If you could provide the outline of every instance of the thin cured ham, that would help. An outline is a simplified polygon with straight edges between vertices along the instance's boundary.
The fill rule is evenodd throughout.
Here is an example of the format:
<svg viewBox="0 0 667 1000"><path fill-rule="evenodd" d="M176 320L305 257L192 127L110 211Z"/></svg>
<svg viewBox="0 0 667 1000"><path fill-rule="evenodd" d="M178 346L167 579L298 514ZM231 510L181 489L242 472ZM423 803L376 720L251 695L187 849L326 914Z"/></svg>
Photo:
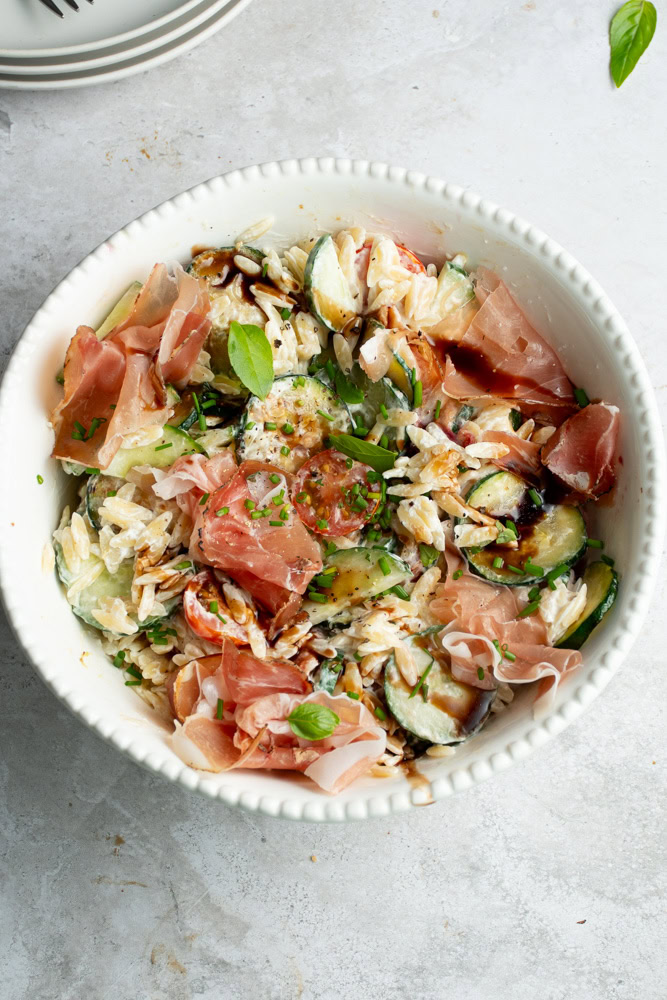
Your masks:
<svg viewBox="0 0 667 1000"><path fill-rule="evenodd" d="M619 411L617 407L602 403L588 405L569 418L559 427L542 448L541 459L545 466L574 492L587 500L598 498L611 489L615 480L613 461L616 451L619 426Z"/></svg>
<svg viewBox="0 0 667 1000"><path fill-rule="evenodd" d="M574 650L553 648L548 642L546 625L538 615L516 618L528 602L520 598L515 588L493 585L465 571L463 559L449 543L446 550L448 574L445 583L440 586L430 606L431 613L444 623L459 631L497 641L502 649L504 645L515 659L501 658L494 667L494 674L497 680L515 683L529 682L545 677L553 677L556 684L562 675L580 665L582 661L581 654ZM466 678L469 683L476 684L471 671ZM454 580L453 573L463 570L463 575Z"/></svg>
<svg viewBox="0 0 667 1000"><path fill-rule="evenodd" d="M237 704L248 704L256 700L276 693L305 694L311 690L311 685L292 662L280 659L260 660L247 650L239 649L231 641L226 641L223 647L221 663L221 671L229 698Z"/></svg>
<svg viewBox="0 0 667 1000"><path fill-rule="evenodd" d="M156 481L152 491L163 499L181 498L194 490L198 491L193 498L198 502L202 494L213 492L230 479L236 471L237 466L231 450L226 450L210 458L200 454L181 456L168 470L152 469Z"/></svg>
<svg viewBox="0 0 667 1000"><path fill-rule="evenodd" d="M482 305L464 334L448 351L444 387L449 395L459 399L491 397L515 399L531 406L536 411L557 407L565 414L575 405L572 386L556 353L533 328L502 282L486 294Z"/></svg>
<svg viewBox="0 0 667 1000"><path fill-rule="evenodd" d="M499 467L506 469L521 478L534 483L539 483L542 466L540 459L540 446L529 440L525 440L510 432L488 430L483 432L479 440L503 444L509 449L506 455L493 459L493 463Z"/></svg>
<svg viewBox="0 0 667 1000"><path fill-rule="evenodd" d="M166 382L182 387L187 383L210 328L208 295L200 282L175 265L173 277L162 263L156 266L138 296L128 318L102 341L98 341L94 331L87 327L79 327L69 347L64 370L65 390L63 399L50 417L56 436L53 456L93 467L107 468L125 437L149 425L163 425L170 414L166 401Z"/></svg>
<svg viewBox="0 0 667 1000"><path fill-rule="evenodd" d="M282 471L265 463L250 461L243 463L230 481L209 497L199 524L195 525L191 549L198 560L228 572L233 576L235 569L242 568L258 579L301 595L312 578L323 567L319 544L310 535L293 510L280 527L271 525L269 520L278 520L279 507L263 508L275 510L275 517L251 517L252 513L262 510L263 499L271 494L269 475L284 477Z"/></svg>

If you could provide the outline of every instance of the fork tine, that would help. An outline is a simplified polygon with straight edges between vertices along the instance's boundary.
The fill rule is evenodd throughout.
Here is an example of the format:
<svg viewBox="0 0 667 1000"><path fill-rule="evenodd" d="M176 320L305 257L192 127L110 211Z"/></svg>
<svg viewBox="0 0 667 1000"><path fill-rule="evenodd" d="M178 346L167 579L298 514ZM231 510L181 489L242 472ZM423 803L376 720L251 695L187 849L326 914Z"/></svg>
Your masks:
<svg viewBox="0 0 667 1000"><path fill-rule="evenodd" d="M77 11L79 10L79 8L78 3L74 0L64 0L64 2L68 4L71 8Z"/></svg>
<svg viewBox="0 0 667 1000"><path fill-rule="evenodd" d="M52 0L40 0L44 5L56 15L62 18L64 16L60 10Z"/></svg>

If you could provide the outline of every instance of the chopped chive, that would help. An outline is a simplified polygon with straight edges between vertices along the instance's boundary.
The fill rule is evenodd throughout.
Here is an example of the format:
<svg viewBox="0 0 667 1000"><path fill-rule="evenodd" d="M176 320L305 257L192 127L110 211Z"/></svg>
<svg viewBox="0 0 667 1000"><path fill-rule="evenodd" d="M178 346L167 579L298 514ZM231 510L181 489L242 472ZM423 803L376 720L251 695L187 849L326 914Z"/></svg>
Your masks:
<svg viewBox="0 0 667 1000"><path fill-rule="evenodd" d="M308 595L311 600L317 603L327 603L328 598L323 594L316 591L309 591Z"/></svg>
<svg viewBox="0 0 667 1000"><path fill-rule="evenodd" d="M216 714L216 718L219 720L223 719L224 703L223 699L219 698L217 699Z"/></svg>
<svg viewBox="0 0 667 1000"><path fill-rule="evenodd" d="M285 506L280 512L279 518L283 521L287 521L289 518L289 510L287 506Z"/></svg>
<svg viewBox="0 0 667 1000"><path fill-rule="evenodd" d="M101 469L92 467L87 467L84 471L86 474L91 475L99 474Z"/></svg>
<svg viewBox="0 0 667 1000"><path fill-rule="evenodd" d="M374 470L369 470L366 476L368 482L372 483L381 480L381 474Z"/></svg>
<svg viewBox="0 0 667 1000"><path fill-rule="evenodd" d="M524 564L524 572L537 576L544 576L545 572L544 568L533 563L528 559Z"/></svg>
<svg viewBox="0 0 667 1000"><path fill-rule="evenodd" d="M283 433L288 434L294 434L294 428L292 424L286 421L282 426Z"/></svg>
<svg viewBox="0 0 667 1000"><path fill-rule="evenodd" d="M604 542L597 539L587 538L586 545L591 548L602 549L604 548Z"/></svg>
<svg viewBox="0 0 667 1000"><path fill-rule="evenodd" d="M529 601L534 601L540 599L540 591L539 587L535 586L536 587L531 588L528 594Z"/></svg>
<svg viewBox="0 0 667 1000"><path fill-rule="evenodd" d="M266 277L268 272L268 263L264 263L262 269L262 277Z"/></svg>
<svg viewBox="0 0 667 1000"><path fill-rule="evenodd" d="M452 575L452 579L454 580L458 580L463 574L463 569L457 569Z"/></svg>
<svg viewBox="0 0 667 1000"><path fill-rule="evenodd" d="M116 668L120 668L122 665L126 655L126 650L121 650L116 653L113 659L113 664Z"/></svg>
<svg viewBox="0 0 667 1000"><path fill-rule="evenodd" d="M206 422L205 417L201 410L200 402L196 392L192 394L194 406L198 416L198 420L199 426L202 431L206 430Z"/></svg>
<svg viewBox="0 0 667 1000"><path fill-rule="evenodd" d="M434 661L433 659L423 673L409 695L409 699L413 698L418 692L422 686L425 680L432 668Z"/></svg>
<svg viewBox="0 0 667 1000"><path fill-rule="evenodd" d="M353 466L354 462L352 458L347 458L345 464L346 464L346 468L351 469Z"/></svg>
<svg viewBox="0 0 667 1000"><path fill-rule="evenodd" d="M539 607L540 601L532 601L519 613L517 617L520 618L526 617L533 614Z"/></svg>
<svg viewBox="0 0 667 1000"><path fill-rule="evenodd" d="M403 600L410 600L410 597L406 590L399 584L398 584L393 587L389 591L393 593L398 597Z"/></svg>
<svg viewBox="0 0 667 1000"><path fill-rule="evenodd" d="M338 550L336 545L332 542L328 541L325 548L325 555L327 558L329 557Z"/></svg>
<svg viewBox="0 0 667 1000"><path fill-rule="evenodd" d="M245 429L247 430L251 430L255 425L255 421L247 421L245 425Z"/></svg>
<svg viewBox="0 0 667 1000"><path fill-rule="evenodd" d="M330 588L337 571L331 570L317 575L312 579L317 585L326 588Z"/></svg>
<svg viewBox="0 0 667 1000"><path fill-rule="evenodd" d="M368 499L374 500L378 499L378 500L382 498L382 494L381 493L373 492L368 492L367 495Z"/></svg>
<svg viewBox="0 0 667 1000"><path fill-rule="evenodd" d="M142 682L139 680L136 680L132 681L125 681L125 686L140 686Z"/></svg>
<svg viewBox="0 0 667 1000"><path fill-rule="evenodd" d="M539 493L533 487L528 491L531 498L536 506L540 506L543 504L543 500Z"/></svg>
<svg viewBox="0 0 667 1000"><path fill-rule="evenodd" d="M217 405L217 399L213 398L214 399L209 399L201 405L202 410L206 410L211 408Z"/></svg>
<svg viewBox="0 0 667 1000"><path fill-rule="evenodd" d="M387 493L387 500L390 502L395 503L399 503L401 502L403 498L399 496L393 494Z"/></svg>
<svg viewBox="0 0 667 1000"><path fill-rule="evenodd" d="M504 560L502 557L498 556L493 559L492 565L494 569L499 569L503 568L504 564Z"/></svg>
<svg viewBox="0 0 667 1000"><path fill-rule="evenodd" d="M210 495L208 492L203 494L199 502L199 505L204 505L207 501Z"/></svg>
<svg viewBox="0 0 667 1000"><path fill-rule="evenodd" d="M613 567L615 563L615 561L613 558L603 554L602 556L601 554L601 561L602 561L611 567Z"/></svg>
<svg viewBox="0 0 667 1000"><path fill-rule="evenodd" d="M215 512L217 517L226 516L229 512L229 508L230 507L226 506L219 509Z"/></svg>
<svg viewBox="0 0 667 1000"><path fill-rule="evenodd" d="M305 386L305 380L304 376L301 375L294 379L294 386L301 387Z"/></svg>
<svg viewBox="0 0 667 1000"><path fill-rule="evenodd" d="M590 402L589 398L586 392L583 388L576 388L574 391L574 395L577 402L580 408L585 408Z"/></svg>
<svg viewBox="0 0 667 1000"><path fill-rule="evenodd" d="M331 359L327 359L324 365L326 371L329 377L332 381L335 380L335 370L333 362Z"/></svg>
<svg viewBox="0 0 667 1000"><path fill-rule="evenodd" d="M422 405L423 386L421 380L419 380L414 383L413 394L413 409L417 408Z"/></svg>
<svg viewBox="0 0 667 1000"><path fill-rule="evenodd" d="M307 499L308 495L308 493L304 491L303 491L299 493L298 493L295 498L296 502L302 503L303 502Z"/></svg>
<svg viewBox="0 0 667 1000"><path fill-rule="evenodd" d="M252 510L255 508L256 504L254 500L250 499L246 499L244 502L244 507L248 510Z"/></svg>
<svg viewBox="0 0 667 1000"><path fill-rule="evenodd" d="M359 426L354 427L352 432L353 436L363 438L368 434L368 430L366 427L358 425Z"/></svg>
<svg viewBox="0 0 667 1000"><path fill-rule="evenodd" d="M154 450L157 451L164 450L173 446L173 443L169 442L171 443L167 443L157 446L156 446Z"/></svg>
<svg viewBox="0 0 667 1000"><path fill-rule="evenodd" d="M380 721L386 721L387 717L386 713L384 711L380 706L375 706L374 713Z"/></svg>
<svg viewBox="0 0 667 1000"><path fill-rule="evenodd" d="M324 530L328 530L328 521L325 519L318 519L316 523L317 528L322 531Z"/></svg>
<svg viewBox="0 0 667 1000"><path fill-rule="evenodd" d="M509 650L505 644L502 648L502 655L507 659L512 662L516 660L516 655Z"/></svg>
<svg viewBox="0 0 667 1000"><path fill-rule="evenodd" d="M334 417L331 415L320 409L317 409L317 414L318 414L324 418L329 421L333 421Z"/></svg>
<svg viewBox="0 0 667 1000"><path fill-rule="evenodd" d="M360 699L360 695L355 692L349 691L347 692L346 693L348 698L359 701L358 700Z"/></svg>
<svg viewBox="0 0 667 1000"><path fill-rule="evenodd" d="M358 496L352 505L354 509L359 511L367 509L369 505L367 500L365 500L362 496Z"/></svg>
<svg viewBox="0 0 667 1000"><path fill-rule="evenodd" d="M359 482L355 483L351 489L352 494L356 495L355 496L359 494L361 490L361 486Z"/></svg>
<svg viewBox="0 0 667 1000"><path fill-rule="evenodd" d="M383 402L380 407L380 409L382 416L386 419L388 419L388 411L386 406Z"/></svg>
<svg viewBox="0 0 667 1000"><path fill-rule="evenodd" d="M264 429L266 430L270 430L272 431L277 429L277 424L274 422L265 422L264 425Z"/></svg>
<svg viewBox="0 0 667 1000"><path fill-rule="evenodd" d="M209 602L209 611L213 614L218 614L219 610L219 604L217 600L213 600Z"/></svg>
<svg viewBox="0 0 667 1000"><path fill-rule="evenodd" d="M116 490L112 490L107 493L107 497L112 497L117 495L117 491Z"/></svg>
<svg viewBox="0 0 667 1000"><path fill-rule="evenodd" d="M141 681L143 678L141 672L132 664L125 669L127 673Z"/></svg>
<svg viewBox="0 0 667 1000"><path fill-rule="evenodd" d="M505 523L508 530L512 532L517 539L518 537L518 530L515 524L512 520L506 519Z"/></svg>
<svg viewBox="0 0 667 1000"><path fill-rule="evenodd" d="M222 616L223 615L217 614L216 617L220 620L222 624L227 624L227 619Z"/></svg>
<svg viewBox="0 0 667 1000"><path fill-rule="evenodd" d="M280 482L280 478L282 478L278 475L279 474L273 473L269 475L269 479L272 484L276 485Z"/></svg>
<svg viewBox="0 0 667 1000"><path fill-rule="evenodd" d="M289 456L291 449L287 446L285 445L280 448L281 455L285 456Z"/></svg>
<svg viewBox="0 0 667 1000"><path fill-rule="evenodd" d="M184 570L189 569L193 567L192 561L185 560L177 564L175 567L176 570Z"/></svg>
<svg viewBox="0 0 667 1000"><path fill-rule="evenodd" d="M391 569L389 562L386 556L381 556L379 560L378 564L384 576L390 575Z"/></svg>
<svg viewBox="0 0 667 1000"><path fill-rule="evenodd" d="M281 490L272 500L273 506L281 506L284 502L285 490L281 488Z"/></svg>
<svg viewBox="0 0 667 1000"><path fill-rule="evenodd" d="M439 398L436 403L434 415L434 419L437 420L439 417L441 409L442 402Z"/></svg>
<svg viewBox="0 0 667 1000"><path fill-rule="evenodd" d="M262 518L264 515L264 511L260 510L255 510L250 513L250 518L254 520Z"/></svg>
<svg viewBox="0 0 667 1000"><path fill-rule="evenodd" d="M477 675L479 680L483 680L485 675L484 673L484 669L482 667L478 667L477 670Z"/></svg>
<svg viewBox="0 0 667 1000"><path fill-rule="evenodd" d="M270 526L278 527L282 527L286 525L284 520L270 520L269 523Z"/></svg>
<svg viewBox="0 0 667 1000"><path fill-rule="evenodd" d="M36 479L38 484L42 485L44 482L44 481L43 477L39 474L37 474Z"/></svg>
<svg viewBox="0 0 667 1000"><path fill-rule="evenodd" d="M381 437L380 442L380 447L387 449L389 444L389 440L387 435L383 434Z"/></svg>
<svg viewBox="0 0 667 1000"><path fill-rule="evenodd" d="M289 319L289 318L291 314L291 310L286 307L280 310L281 317L284 321Z"/></svg>
<svg viewBox="0 0 667 1000"><path fill-rule="evenodd" d="M524 575L524 570L523 570L519 567L511 565L508 564L506 567L509 571L514 573L518 575Z"/></svg>
<svg viewBox="0 0 667 1000"><path fill-rule="evenodd" d="M369 541L377 541L381 537L380 532L376 531L370 528L367 533L367 537Z"/></svg>
<svg viewBox="0 0 667 1000"><path fill-rule="evenodd" d="M416 376L417 376L416 368L412 368L410 376L411 384L414 388L417 380Z"/></svg>

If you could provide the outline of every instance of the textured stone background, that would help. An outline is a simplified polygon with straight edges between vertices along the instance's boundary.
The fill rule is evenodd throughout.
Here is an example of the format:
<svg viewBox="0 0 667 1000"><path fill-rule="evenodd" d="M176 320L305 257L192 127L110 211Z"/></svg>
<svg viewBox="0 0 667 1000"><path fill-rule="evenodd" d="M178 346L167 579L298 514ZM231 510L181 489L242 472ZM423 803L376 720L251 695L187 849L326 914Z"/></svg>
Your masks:
<svg viewBox="0 0 667 1000"><path fill-rule="evenodd" d="M667 994L665 894L665 586L662 582L643 633L622 672L582 719L528 761L463 795L403 817L348 827L299 826L238 813L152 778L88 732L47 692L23 658L6 626L0 634L0 873L0 996L5 1000L215 1000L362 1000L376 996L394 1000L662 1000ZM667 259L665 102L667 50L663 25L635 73L617 93L608 80L606 30L614 2L359 0L259 0L214 39L169 65L121 83L68 93L0 93L1 190L0 345L5 358L52 285L108 234L160 201L228 167L289 156L338 154L389 160L468 185L542 226L590 269L626 316L648 362L664 413L667 376L663 288ZM11 488L11 470L3 470L3 488Z"/></svg>

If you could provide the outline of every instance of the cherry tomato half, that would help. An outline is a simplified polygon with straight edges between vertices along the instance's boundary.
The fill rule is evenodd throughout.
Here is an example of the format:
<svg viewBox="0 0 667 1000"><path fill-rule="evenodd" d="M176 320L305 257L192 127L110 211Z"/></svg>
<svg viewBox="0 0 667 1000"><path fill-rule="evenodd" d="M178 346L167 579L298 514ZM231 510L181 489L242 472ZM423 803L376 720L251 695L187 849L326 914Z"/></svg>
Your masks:
<svg viewBox="0 0 667 1000"><path fill-rule="evenodd" d="M365 464L349 459L334 449L329 449L314 456L302 466L294 480L291 493L292 502L302 522L310 529L324 535L346 535L361 528L371 520L380 503L382 485L379 475Z"/></svg>
<svg viewBox="0 0 667 1000"><path fill-rule="evenodd" d="M209 570L204 570L191 579L183 594L183 610L188 623L196 634L216 644L222 645L225 638L230 638L237 646L249 642L246 630L234 620L228 607L221 588Z"/></svg>
<svg viewBox="0 0 667 1000"><path fill-rule="evenodd" d="M397 244L400 263L409 271L416 274L422 274L426 272L425 266L413 252L404 246ZM372 246L372 242L366 242L357 252L357 263L358 273L365 279L367 274L370 257L370 251Z"/></svg>

